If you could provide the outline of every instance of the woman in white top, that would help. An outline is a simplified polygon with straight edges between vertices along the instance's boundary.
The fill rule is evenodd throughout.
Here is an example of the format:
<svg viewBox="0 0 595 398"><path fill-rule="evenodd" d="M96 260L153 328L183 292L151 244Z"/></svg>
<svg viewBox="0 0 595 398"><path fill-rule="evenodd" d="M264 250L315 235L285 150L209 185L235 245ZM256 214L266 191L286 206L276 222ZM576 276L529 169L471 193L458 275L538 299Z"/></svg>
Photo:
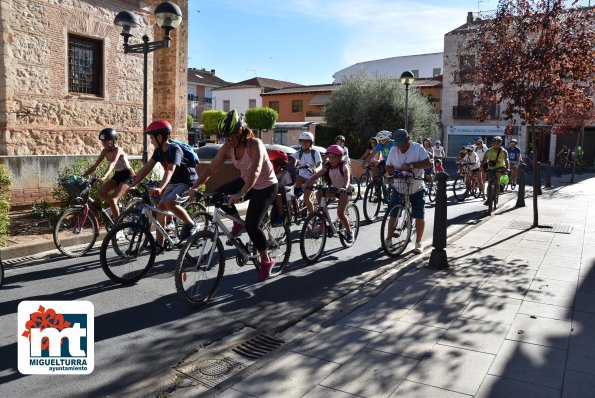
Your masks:
<svg viewBox="0 0 595 398"><path fill-rule="evenodd" d="M482 138L477 138L476 143L474 150L479 160L480 165L488 149L484 146ZM485 182L487 179L486 171L482 168L478 175L479 183L481 190L483 196Z"/></svg>

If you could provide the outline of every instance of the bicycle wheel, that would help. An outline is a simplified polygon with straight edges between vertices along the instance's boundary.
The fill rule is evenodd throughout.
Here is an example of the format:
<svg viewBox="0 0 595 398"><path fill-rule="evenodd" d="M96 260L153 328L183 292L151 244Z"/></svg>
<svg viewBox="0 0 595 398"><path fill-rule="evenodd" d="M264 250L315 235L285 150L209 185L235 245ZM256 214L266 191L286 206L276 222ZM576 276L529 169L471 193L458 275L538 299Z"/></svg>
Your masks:
<svg viewBox="0 0 595 398"><path fill-rule="evenodd" d="M465 179L465 174L461 174L459 175L458 175L453 184L453 192L456 200L460 202L465 200L468 194L468 192Z"/></svg>
<svg viewBox="0 0 595 398"><path fill-rule="evenodd" d="M346 240L345 233L345 229L342 223L340 224L339 231L339 238L342 245L346 248L353 246L358 235L359 229L359 212L357 208L353 203L350 203L346 206L345 213L348 219L350 228L354 238L353 242L349 243Z"/></svg>
<svg viewBox="0 0 595 398"><path fill-rule="evenodd" d="M213 231L205 230L197 233L191 238L181 250L177 260L175 274L175 284L177 292L180 297L186 304L196 307L206 304L215 294L219 287L225 271L225 263L224 248L220 239L215 239Z"/></svg>
<svg viewBox="0 0 595 398"><path fill-rule="evenodd" d="M300 249L302 257L308 264L313 264L319 259L323 252L327 236L325 218L319 213L315 212L308 216L305 221L300 234Z"/></svg>
<svg viewBox="0 0 595 398"><path fill-rule="evenodd" d="M4 277L4 268L1 259L0 260L0 287L2 286Z"/></svg>
<svg viewBox="0 0 595 398"><path fill-rule="evenodd" d="M382 195L380 183L378 181L374 181L366 187L364 196L363 203L364 216L367 221L372 222L376 221L378 217L382 203Z"/></svg>
<svg viewBox="0 0 595 398"><path fill-rule="evenodd" d="M391 257L399 256L405 249L409 243L413 232L413 228L411 216L409 210L404 208L402 204L398 204L391 209L392 210L386 212L383 218L381 226L381 242L384 252ZM394 231L390 232L388 229L388 223L390 218L390 214L395 214L396 216ZM390 242L387 241L390 236Z"/></svg>
<svg viewBox="0 0 595 398"><path fill-rule="evenodd" d="M479 198L481 194L479 184L477 177L473 176L471 182L471 194L472 194L474 198Z"/></svg>
<svg viewBox="0 0 595 398"><path fill-rule="evenodd" d="M430 181L427 185L427 193L429 202L433 203L434 202L436 198L435 196L436 194L434 185L433 181Z"/></svg>
<svg viewBox="0 0 595 398"><path fill-rule="evenodd" d="M74 258L79 257L87 253L93 246L99 234L99 228L95 214L93 210L87 207L82 206L67 209L58 220L53 232L53 238L55 245L61 253L69 257Z"/></svg>
<svg viewBox="0 0 595 398"><path fill-rule="evenodd" d="M291 251L291 232L288 225L272 226L268 222L264 229L265 234L267 238L269 257L276 260L275 266L271 269L270 277L276 276L282 273L285 267L289 262Z"/></svg>
<svg viewBox="0 0 595 398"><path fill-rule="evenodd" d="M103 240L100 251L100 260L102 268L108 277L114 281L126 285L135 283L148 273L153 266L156 254L156 243L154 237L144 225L132 223L120 223L113 227Z"/></svg>

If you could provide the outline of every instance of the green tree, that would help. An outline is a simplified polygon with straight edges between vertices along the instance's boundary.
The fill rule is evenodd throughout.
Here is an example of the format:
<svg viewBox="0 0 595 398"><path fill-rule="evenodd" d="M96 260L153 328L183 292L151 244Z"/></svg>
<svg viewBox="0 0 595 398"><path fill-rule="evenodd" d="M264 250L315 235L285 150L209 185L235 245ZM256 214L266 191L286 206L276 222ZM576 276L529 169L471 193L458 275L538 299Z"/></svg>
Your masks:
<svg viewBox="0 0 595 398"><path fill-rule="evenodd" d="M272 128L275 124L278 117L278 113L272 108L265 107L263 108L252 108L247 110L245 116L246 118L246 122L251 129L258 129L258 136L260 139L260 131L264 129L268 129Z"/></svg>
<svg viewBox="0 0 595 398"><path fill-rule="evenodd" d="M188 114L187 117L187 130L191 130L194 126L194 119L192 115Z"/></svg>
<svg viewBox="0 0 595 398"><path fill-rule="evenodd" d="M393 131L404 126L405 108L405 87L399 80L386 77L375 79L364 73L360 73L350 77L336 90L332 94L324 114L328 125L347 137L346 144L355 158L364 151L369 138L381 130ZM415 140L438 133L438 124L439 118L430 102L414 88L410 87L408 102L409 110L408 121L409 131Z"/></svg>
<svg viewBox="0 0 595 398"><path fill-rule="evenodd" d="M209 111L204 111L202 115L204 128L203 129L204 133L210 135L219 133L218 128L219 123L225 116L227 112L216 110L207 110Z"/></svg>
<svg viewBox="0 0 595 398"><path fill-rule="evenodd" d="M0 165L0 246L4 246L6 243L6 239L9 233L9 227L10 221L9 214L10 204L9 200L10 196L10 191L12 184L12 179L7 169L4 165Z"/></svg>

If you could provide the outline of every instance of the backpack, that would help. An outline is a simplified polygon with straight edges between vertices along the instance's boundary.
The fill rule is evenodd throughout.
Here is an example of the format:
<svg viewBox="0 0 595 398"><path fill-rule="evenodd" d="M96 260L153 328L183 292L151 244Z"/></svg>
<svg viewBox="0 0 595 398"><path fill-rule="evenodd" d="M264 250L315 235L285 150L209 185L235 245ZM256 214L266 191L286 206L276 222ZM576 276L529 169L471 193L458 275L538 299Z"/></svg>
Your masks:
<svg viewBox="0 0 595 398"><path fill-rule="evenodd" d="M310 153L314 162L315 163L316 163L316 159L315 154L316 156L316 151L314 148L310 148ZM304 154L304 150L302 149L301 148L298 152L298 154L300 162L301 164L301 160Z"/></svg>
<svg viewBox="0 0 595 398"><path fill-rule="evenodd" d="M189 166L193 167L197 165L199 161L199 159L198 155L191 146L187 143L180 141L172 140L168 143L178 145L182 150L184 159L186 160Z"/></svg>
<svg viewBox="0 0 595 398"><path fill-rule="evenodd" d="M325 183L329 186L333 185L332 184L329 173L331 167L329 163L327 163L324 167L326 171L322 178ZM345 167L346 163L347 162L342 161L338 167L340 172L341 176L345 176L343 168Z"/></svg>

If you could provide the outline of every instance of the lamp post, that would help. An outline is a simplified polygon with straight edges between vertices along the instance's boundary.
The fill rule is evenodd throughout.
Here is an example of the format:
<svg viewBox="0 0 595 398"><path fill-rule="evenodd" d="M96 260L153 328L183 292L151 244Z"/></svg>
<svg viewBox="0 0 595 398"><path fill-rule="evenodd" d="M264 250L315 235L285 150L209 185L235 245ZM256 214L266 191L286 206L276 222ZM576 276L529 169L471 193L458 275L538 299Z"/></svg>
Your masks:
<svg viewBox="0 0 595 398"><path fill-rule="evenodd" d="M414 74L410 71L406 71L401 74L400 81L402 83L405 85L405 118L404 129L408 131L408 101L409 85L412 84L415 79L415 78Z"/></svg>
<svg viewBox="0 0 595 398"><path fill-rule="evenodd" d="M161 48L169 48L171 40L170 31L178 27L182 20L182 13L179 7L174 3L169 0L158 5L154 12L156 22L164 31L164 40L150 42L149 38L146 34L142 36L143 43L135 44L129 44L128 41L130 37L135 35L139 30L141 25L139 17L135 14L129 11L122 11L118 13L114 20L114 24L122 27L121 37L124 36L124 53L142 53L144 58L143 67L143 151L142 160L145 164L148 159L148 140L147 136L144 132L148 124L148 101L147 97L148 75L148 53L152 52Z"/></svg>

